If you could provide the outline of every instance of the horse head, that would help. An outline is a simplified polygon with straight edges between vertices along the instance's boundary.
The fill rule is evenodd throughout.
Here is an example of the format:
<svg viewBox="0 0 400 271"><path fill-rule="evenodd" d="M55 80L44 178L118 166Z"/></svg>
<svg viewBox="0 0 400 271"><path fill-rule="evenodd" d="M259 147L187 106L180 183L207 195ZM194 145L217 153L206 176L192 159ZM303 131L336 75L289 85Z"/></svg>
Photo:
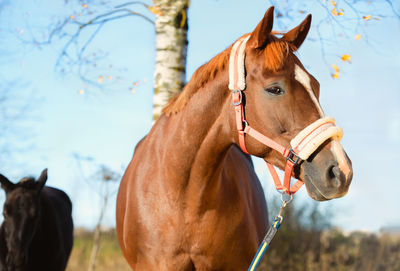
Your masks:
<svg viewBox="0 0 400 271"><path fill-rule="evenodd" d="M0 180L1 186L6 193L6 198L3 209L4 222L2 226L4 233L4 237L7 249L7 254L5 259L8 270L22 270L26 265L29 246L38 227L40 215L40 193L47 180L47 169L44 169L37 181L32 178L24 178L19 182L15 184L11 182L4 176L0 174Z"/></svg>
<svg viewBox="0 0 400 271"><path fill-rule="evenodd" d="M283 146L290 146L298 135L310 132L306 128L322 119L327 119L319 103L320 84L303 66L295 53L304 41L310 28L311 20L311 15L308 15L302 23L279 38L272 32L273 20L273 7L271 7L252 33L241 38L248 42L243 48L245 56L243 78L245 85L242 98L246 124ZM313 199L322 201L340 197L346 194L352 179L352 165L350 160L340 144L341 132L340 128L335 127L336 134L331 134L327 137L322 137L315 148L298 164L294 167L293 176L305 182L308 193ZM246 136L245 143L247 151L282 169L285 168L286 160L284 156L270 147L263 144L251 136ZM235 113L232 113L230 121L233 131L236 127ZM239 139L236 135L236 142L239 146Z"/></svg>

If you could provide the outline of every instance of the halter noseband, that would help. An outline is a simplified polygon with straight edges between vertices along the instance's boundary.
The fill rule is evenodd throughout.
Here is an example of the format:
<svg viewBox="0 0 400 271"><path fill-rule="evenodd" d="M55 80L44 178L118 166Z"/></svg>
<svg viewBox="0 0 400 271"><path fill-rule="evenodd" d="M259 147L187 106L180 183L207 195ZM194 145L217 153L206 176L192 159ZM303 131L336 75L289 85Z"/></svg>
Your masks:
<svg viewBox="0 0 400 271"><path fill-rule="evenodd" d="M242 92L245 88L245 64L244 66L245 55L244 51L248 40L250 36L246 36L241 38L233 45L229 61L229 88L232 92L232 102L235 108L236 122L238 133L240 147L245 153L249 154L245 145L245 135L247 134L267 146L281 153L286 158L286 162L283 185L273 165L266 162L271 175L274 181L277 190L281 190L289 195L296 193L304 183L302 180L298 180L290 187L290 182L293 169L300 161L305 160L325 141L330 138L340 140L343 134L342 129L336 126L333 118L329 117L325 117L317 120L306 127L295 136L290 142L291 148L287 148L281 145L270 138L264 135L251 127L245 119L242 98Z"/></svg>

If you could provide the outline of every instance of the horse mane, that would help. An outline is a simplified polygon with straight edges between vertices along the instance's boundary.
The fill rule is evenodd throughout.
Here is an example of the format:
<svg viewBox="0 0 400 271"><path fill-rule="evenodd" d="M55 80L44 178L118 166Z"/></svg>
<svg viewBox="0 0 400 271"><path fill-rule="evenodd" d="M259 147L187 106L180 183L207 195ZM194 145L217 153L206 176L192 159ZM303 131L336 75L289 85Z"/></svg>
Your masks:
<svg viewBox="0 0 400 271"><path fill-rule="evenodd" d="M185 85L182 91L170 99L167 105L163 108L162 112L168 116L176 113L182 110L193 95L201 88L207 83L215 78L219 72L225 68L228 64L231 49L232 45L214 57L208 62L204 64L197 69L192 76L190 81Z"/></svg>
<svg viewBox="0 0 400 271"><path fill-rule="evenodd" d="M209 82L215 79L217 75L229 65L229 57L233 44L201 66L195 71L190 80L184 87L182 91L170 99L167 105L163 108L162 113L164 113L168 116L179 112L183 109L190 99L195 93ZM264 54L265 62L265 67L272 72L275 73L283 69L283 68L289 59L294 60L290 57L296 49L292 44L273 35L270 35L268 43L265 48L258 50ZM272 34L276 34L283 35L280 32L272 32ZM250 34L246 34L245 36Z"/></svg>

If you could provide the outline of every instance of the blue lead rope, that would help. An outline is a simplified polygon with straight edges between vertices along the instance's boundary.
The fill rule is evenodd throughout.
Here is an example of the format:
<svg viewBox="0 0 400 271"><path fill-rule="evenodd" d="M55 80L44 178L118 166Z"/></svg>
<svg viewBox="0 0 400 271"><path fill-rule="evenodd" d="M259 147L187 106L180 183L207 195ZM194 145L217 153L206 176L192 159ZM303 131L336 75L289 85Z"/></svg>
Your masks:
<svg viewBox="0 0 400 271"><path fill-rule="evenodd" d="M274 237L278 230L280 226L282 221L282 217L277 216L274 220L273 223L269 229L262 242L248 270L248 271L252 271L256 270L257 267L262 258L266 251L269 246L270 243Z"/></svg>

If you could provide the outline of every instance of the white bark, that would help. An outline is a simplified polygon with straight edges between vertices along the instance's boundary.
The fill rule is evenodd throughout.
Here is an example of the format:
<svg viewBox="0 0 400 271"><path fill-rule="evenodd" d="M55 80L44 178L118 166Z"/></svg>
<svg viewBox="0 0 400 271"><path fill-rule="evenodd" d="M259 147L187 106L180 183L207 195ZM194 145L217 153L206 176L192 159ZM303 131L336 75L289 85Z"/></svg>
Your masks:
<svg viewBox="0 0 400 271"><path fill-rule="evenodd" d="M158 11L155 24L156 36L156 62L154 76L153 120L154 122L160 115L162 109L171 97L182 90L185 79L187 44L187 32L188 28L187 19L187 9L189 5L189 0L154 0L154 8Z"/></svg>

